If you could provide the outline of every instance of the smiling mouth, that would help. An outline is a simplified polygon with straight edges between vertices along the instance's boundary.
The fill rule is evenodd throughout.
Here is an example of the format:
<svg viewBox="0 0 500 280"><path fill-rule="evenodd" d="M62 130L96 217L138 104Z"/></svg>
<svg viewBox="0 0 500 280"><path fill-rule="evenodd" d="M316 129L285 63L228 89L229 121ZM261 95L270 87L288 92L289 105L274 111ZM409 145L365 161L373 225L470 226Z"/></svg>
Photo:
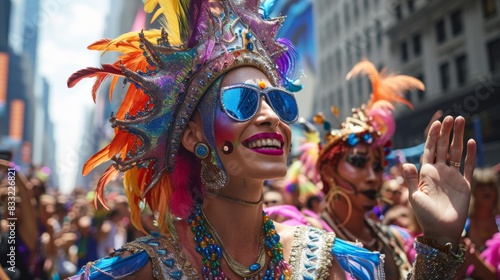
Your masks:
<svg viewBox="0 0 500 280"><path fill-rule="evenodd" d="M280 134L276 133L261 133L253 136L244 141L242 144L253 151L263 154L270 155L283 155L283 149L284 143L283 138Z"/></svg>

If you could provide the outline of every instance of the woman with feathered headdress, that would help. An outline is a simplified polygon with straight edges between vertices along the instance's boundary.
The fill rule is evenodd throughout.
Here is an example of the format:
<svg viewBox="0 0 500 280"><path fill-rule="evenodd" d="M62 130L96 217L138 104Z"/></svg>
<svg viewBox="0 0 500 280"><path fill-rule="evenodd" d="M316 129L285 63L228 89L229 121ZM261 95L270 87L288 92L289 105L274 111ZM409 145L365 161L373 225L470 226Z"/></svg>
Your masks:
<svg viewBox="0 0 500 280"><path fill-rule="evenodd" d="M114 162L101 177L96 191L98 200L105 203L103 193L105 185L120 172L124 173L124 187L132 210L131 219L136 227L143 229L140 220L141 205L147 205L156 217L160 231L126 244L108 257L87 264L73 279L117 279L131 277L144 279L343 279L345 271L358 279L378 279L384 277L381 267L381 255L335 238L335 234L308 227L292 227L273 222L262 209L262 195L264 180L284 177L291 140L290 124L298 119L298 106L291 91L301 89L296 80L300 73L297 63L297 55L289 41L275 36L284 19L267 17L271 1L245 0L147 0L144 6L146 12L154 12L153 18L162 17L164 29L125 34L113 40L101 40L89 47L103 52L118 51L122 53L117 62L76 72L68 81L69 87L86 77L95 77L96 81L92 92L94 97L99 87L106 78L112 78L111 92L120 78L124 78L129 87L118 111L109 118L116 134L110 143L86 162L83 172L87 174L98 165L109 160ZM463 189L467 182L458 182Z"/></svg>

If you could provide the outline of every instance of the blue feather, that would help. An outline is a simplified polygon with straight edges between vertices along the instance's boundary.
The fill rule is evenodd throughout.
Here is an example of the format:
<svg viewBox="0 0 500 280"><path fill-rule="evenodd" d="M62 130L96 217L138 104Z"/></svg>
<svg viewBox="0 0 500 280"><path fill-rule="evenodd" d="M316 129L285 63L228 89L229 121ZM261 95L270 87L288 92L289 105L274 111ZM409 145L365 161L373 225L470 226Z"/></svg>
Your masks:
<svg viewBox="0 0 500 280"><path fill-rule="evenodd" d="M262 16L263 19L269 19L271 13L272 13L276 0L264 0L261 4L259 8L259 12Z"/></svg>

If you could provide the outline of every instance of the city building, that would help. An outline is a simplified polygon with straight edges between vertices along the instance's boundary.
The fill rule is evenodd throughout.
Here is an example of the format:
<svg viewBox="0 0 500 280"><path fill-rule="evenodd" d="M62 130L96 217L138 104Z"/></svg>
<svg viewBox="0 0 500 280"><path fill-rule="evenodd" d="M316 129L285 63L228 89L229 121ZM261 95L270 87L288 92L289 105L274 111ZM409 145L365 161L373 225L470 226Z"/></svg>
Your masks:
<svg viewBox="0 0 500 280"><path fill-rule="evenodd" d="M500 120L500 46L500 0L471 1L467 0L454 1L406 0L391 1L385 0L364 0L334 1L320 0L315 2L315 10L318 56L320 70L315 99L314 111L328 112L327 104L335 104L340 110L342 119L350 113L350 108L358 106L368 98L370 86L366 77L358 77L346 83L345 76L354 64L362 58L369 58L378 67L419 78L426 84L426 90L421 92L407 92L406 96L415 106L414 110L399 106L396 112L397 128L394 138L395 148L414 146L424 141L423 132L433 114L438 110L456 116L461 115L467 118L466 137L478 140L478 166L490 166L496 164L500 155L500 132L494 127Z"/></svg>

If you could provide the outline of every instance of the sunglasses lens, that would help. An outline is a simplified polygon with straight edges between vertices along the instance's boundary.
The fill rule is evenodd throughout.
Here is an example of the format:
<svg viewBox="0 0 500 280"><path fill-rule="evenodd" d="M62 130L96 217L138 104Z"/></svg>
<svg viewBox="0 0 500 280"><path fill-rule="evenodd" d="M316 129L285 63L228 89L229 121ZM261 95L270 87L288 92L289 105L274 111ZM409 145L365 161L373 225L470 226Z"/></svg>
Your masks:
<svg viewBox="0 0 500 280"><path fill-rule="evenodd" d="M245 121L249 119L256 113L258 106L259 102L259 98L258 93L254 90L242 87L236 87L234 88L225 89L221 97L222 101L223 107L228 115L237 120L241 121Z"/></svg>
<svg viewBox="0 0 500 280"><path fill-rule="evenodd" d="M298 107L294 96L285 92L277 90L273 90L268 93L269 99L275 111L283 121L287 123L291 123L295 121L298 117Z"/></svg>

